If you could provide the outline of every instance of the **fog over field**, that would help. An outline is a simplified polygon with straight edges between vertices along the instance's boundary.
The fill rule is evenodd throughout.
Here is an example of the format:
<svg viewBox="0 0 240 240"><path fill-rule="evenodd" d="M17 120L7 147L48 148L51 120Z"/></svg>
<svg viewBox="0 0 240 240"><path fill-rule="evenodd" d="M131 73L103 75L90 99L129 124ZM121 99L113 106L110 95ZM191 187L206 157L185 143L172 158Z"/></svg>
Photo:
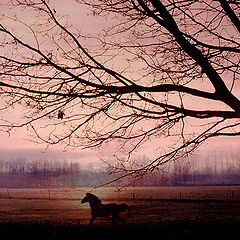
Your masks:
<svg viewBox="0 0 240 240"><path fill-rule="evenodd" d="M55 187L67 187L72 186L76 187L87 186L96 186L104 184L111 181L121 175L109 175L109 167L100 161L93 160L91 151L80 154L72 152L61 153L56 151L39 152L37 155L32 149L27 152L18 150L8 155L8 151L0 151L0 187L4 187L13 188L50 186ZM117 185L127 185L132 182L138 186L167 186L190 185L223 185L240 184L240 155L239 151L233 151L229 153L218 151L209 151L204 153L196 152L197 153L179 161L173 162L166 164L160 169L150 174L138 179L129 177L115 183ZM144 155L136 158L137 163L144 164L152 160Z"/></svg>

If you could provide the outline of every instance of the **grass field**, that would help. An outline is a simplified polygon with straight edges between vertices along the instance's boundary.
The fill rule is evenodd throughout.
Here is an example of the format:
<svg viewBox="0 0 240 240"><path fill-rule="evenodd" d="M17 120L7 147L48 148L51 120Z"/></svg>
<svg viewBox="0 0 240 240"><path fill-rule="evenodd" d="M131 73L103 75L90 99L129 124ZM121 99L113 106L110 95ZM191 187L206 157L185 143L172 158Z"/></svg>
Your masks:
<svg viewBox="0 0 240 240"><path fill-rule="evenodd" d="M202 198L184 198L184 192L181 188L182 193L180 198L168 198L150 197L149 189L146 190L145 199L140 195L134 195L134 198L122 198L118 195L109 195L110 190L108 188L108 194L99 193L103 198L103 203L115 202L118 203L124 201L129 205L131 213L129 218L127 219L126 226L122 227L118 223L113 229L111 226L111 220L107 218L97 220L92 228L87 227L91 212L88 204L80 204L80 198L74 197L68 198L59 190L52 191L50 196L46 192L44 196L40 194L40 189L37 196L36 188L32 190L14 190L10 190L10 196L0 195L0 239L96 239L122 239L127 237L133 239L144 239L148 238L169 239L234 239L237 235L240 229L240 201L236 199L227 198L211 199L209 189L208 199ZM228 190L225 194L229 194L232 191ZM235 195L238 195L235 188Z"/></svg>
<svg viewBox="0 0 240 240"><path fill-rule="evenodd" d="M0 231L1 239L23 239L28 240L32 239L37 240L60 240L64 239L68 240L91 239L103 239L105 240L110 239L114 240L127 239L148 239L146 240L154 239L179 240L204 240L209 239L213 240L218 239L238 239L239 235L240 223L237 221L224 220L218 221L212 221L202 222L190 221L184 220L186 221L177 221L166 223L160 223L152 225L147 224L129 225L123 228L109 228L105 226L94 226L90 228L86 226L77 225L55 224L46 222L44 223L0 223Z"/></svg>

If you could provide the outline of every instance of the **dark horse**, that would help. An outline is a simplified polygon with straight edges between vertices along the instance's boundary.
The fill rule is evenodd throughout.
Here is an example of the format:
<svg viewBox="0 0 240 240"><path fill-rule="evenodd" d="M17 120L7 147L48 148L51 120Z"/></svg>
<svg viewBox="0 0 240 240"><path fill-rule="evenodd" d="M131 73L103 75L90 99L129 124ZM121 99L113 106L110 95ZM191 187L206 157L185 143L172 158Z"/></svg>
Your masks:
<svg viewBox="0 0 240 240"><path fill-rule="evenodd" d="M114 224L116 219L120 221L122 225L124 225L124 221L123 220L119 215L119 213L124 212L122 211L128 210L128 214L127 217L129 217L130 211L129 212L129 208L126 203L118 204L113 203L109 204L102 204L100 199L96 196L90 193L87 193L85 197L81 200L81 203L85 203L88 202L91 208L91 214L92 216L90 220L90 226L92 225L96 217L105 217L112 216L112 227Z"/></svg>

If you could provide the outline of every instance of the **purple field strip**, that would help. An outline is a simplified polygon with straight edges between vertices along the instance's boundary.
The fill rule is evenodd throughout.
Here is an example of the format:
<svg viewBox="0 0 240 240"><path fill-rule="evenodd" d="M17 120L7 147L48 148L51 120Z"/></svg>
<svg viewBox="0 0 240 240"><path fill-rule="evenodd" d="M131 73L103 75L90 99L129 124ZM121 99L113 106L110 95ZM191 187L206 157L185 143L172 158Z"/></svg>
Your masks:
<svg viewBox="0 0 240 240"><path fill-rule="evenodd" d="M230 200L240 201L240 186L220 186L212 187L206 186L208 187L153 187L139 188L141 187L123 189L122 191L116 191L116 188L103 188L95 190L94 192L100 199L105 200L153 200L170 199L203 200L215 200L232 201ZM69 188L58 188L56 189L0 189L0 198L25 199L34 199L59 200L57 199L66 200L79 200L83 198L86 192L92 190L88 188L75 189Z"/></svg>

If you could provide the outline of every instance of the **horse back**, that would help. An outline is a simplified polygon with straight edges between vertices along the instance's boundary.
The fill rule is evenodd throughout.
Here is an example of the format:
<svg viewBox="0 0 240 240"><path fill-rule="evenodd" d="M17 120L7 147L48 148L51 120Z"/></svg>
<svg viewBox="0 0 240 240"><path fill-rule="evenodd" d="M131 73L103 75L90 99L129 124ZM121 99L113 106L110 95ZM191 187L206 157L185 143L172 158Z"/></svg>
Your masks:
<svg viewBox="0 0 240 240"><path fill-rule="evenodd" d="M107 217L113 215L117 212L118 208L118 205L114 203L109 203L111 204L101 204L93 208L92 209L92 214L97 217Z"/></svg>

